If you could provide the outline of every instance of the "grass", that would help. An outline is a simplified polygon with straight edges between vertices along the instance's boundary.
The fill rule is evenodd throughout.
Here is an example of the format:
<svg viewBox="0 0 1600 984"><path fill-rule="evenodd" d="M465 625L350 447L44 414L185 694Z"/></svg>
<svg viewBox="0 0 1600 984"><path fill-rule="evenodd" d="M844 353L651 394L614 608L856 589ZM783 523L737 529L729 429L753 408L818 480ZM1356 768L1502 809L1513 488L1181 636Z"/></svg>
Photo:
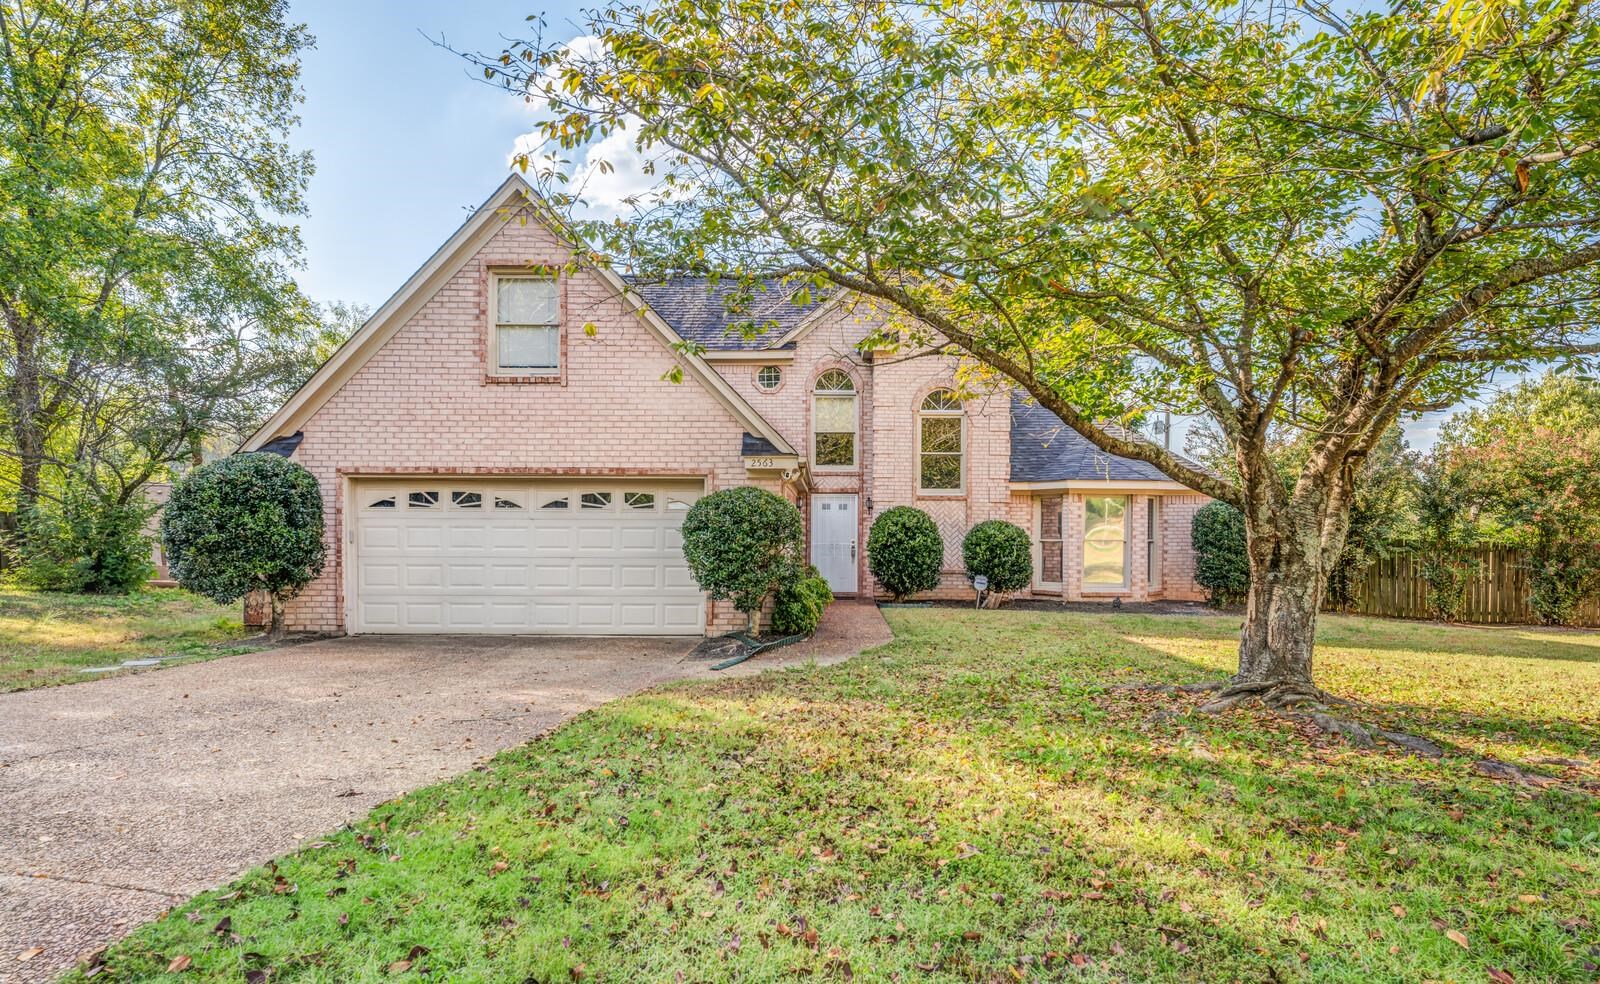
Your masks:
<svg viewBox="0 0 1600 984"><path fill-rule="evenodd" d="M0 693L96 678L81 672L82 668L114 665L129 659L180 654L198 659L240 652L242 648L225 645L246 636L237 608L225 608L178 589L155 589L119 597L40 592L0 587Z"/></svg>
<svg viewBox="0 0 1600 984"><path fill-rule="evenodd" d="M888 612L897 640L840 666L670 687L607 705L470 773L378 807L369 818L189 903L109 950L98 980L569 982L861 980L882 981L1593 981L1600 973L1600 634L1460 629L1329 617L1319 657L1325 684L1369 703L1360 716L1425 732L1453 746L1441 762L1357 750L1287 721L1246 710L1201 716L1192 697L1113 688L1118 682L1207 680L1228 666L1233 619L896 609ZM1529 764L1532 757L1584 758L1588 767L1549 767L1559 782L1544 788L1490 781L1468 767L1486 753Z"/></svg>

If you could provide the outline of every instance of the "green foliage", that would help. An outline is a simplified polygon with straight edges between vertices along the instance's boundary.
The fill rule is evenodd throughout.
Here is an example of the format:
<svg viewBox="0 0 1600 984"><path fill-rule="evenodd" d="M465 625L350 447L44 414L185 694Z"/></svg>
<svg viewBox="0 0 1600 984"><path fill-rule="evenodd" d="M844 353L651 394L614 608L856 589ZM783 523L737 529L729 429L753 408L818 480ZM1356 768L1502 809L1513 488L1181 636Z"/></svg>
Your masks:
<svg viewBox="0 0 1600 984"><path fill-rule="evenodd" d="M1415 505L1422 578L1427 584L1426 602L1432 617L1448 622L1458 620L1465 606L1467 586L1479 567L1471 551L1479 544L1480 534L1472 513L1465 476L1451 467L1445 457L1437 453L1421 462L1417 472Z"/></svg>
<svg viewBox="0 0 1600 984"><path fill-rule="evenodd" d="M1523 548L1529 557L1530 605L1541 620L1551 624L1570 624L1580 603L1600 589L1600 423L1600 382L1552 372L1537 380L1522 383L1484 406L1459 415L1444 428L1433 468L1442 473L1430 480L1438 497L1449 496L1457 513L1471 515L1482 535Z"/></svg>
<svg viewBox="0 0 1600 984"><path fill-rule="evenodd" d="M1345 542L1328 576L1328 601L1340 610L1348 610L1356 603L1355 590L1370 564L1397 552L1414 529L1413 502L1415 495L1414 455L1409 454L1400 428L1395 426L1386 431L1356 472Z"/></svg>
<svg viewBox="0 0 1600 984"><path fill-rule="evenodd" d="M927 513L909 506L895 506L879 515L870 528L867 546L869 568L875 579L899 601L910 595L937 587L943 560L944 544L937 525Z"/></svg>
<svg viewBox="0 0 1600 984"><path fill-rule="evenodd" d="M780 588L775 597L772 619L772 631L779 636L806 634L814 632L827 605L833 601L833 595L826 581L815 567L808 565L803 577Z"/></svg>
<svg viewBox="0 0 1600 984"><path fill-rule="evenodd" d="M281 632L281 605L321 573L325 557L321 492L315 479L307 470L279 455L238 454L195 469L175 484L162 517L162 536L168 552L170 571L183 587L222 603L234 602L253 590L265 591L272 597L272 632Z"/></svg>
<svg viewBox="0 0 1600 984"><path fill-rule="evenodd" d="M1195 554L1195 580L1208 592L1211 603L1217 605L1232 604L1244 600L1249 588L1250 568L1243 515L1227 503L1212 502L1197 511L1192 522L1191 541Z"/></svg>
<svg viewBox="0 0 1600 984"><path fill-rule="evenodd" d="M804 541L803 522L797 507L781 497L760 488L745 486L719 490L701 498L686 514L682 528L684 555L695 582L713 599L732 601L736 609L750 617L752 626L766 598L783 586L798 580L803 568Z"/></svg>
<svg viewBox="0 0 1600 984"><path fill-rule="evenodd" d="M152 542L145 525L154 509L141 498L126 503L103 495L76 477L64 489L59 502L40 502L23 515L15 546L21 561L14 574L16 582L36 589L91 594L127 594L143 586L156 572L151 559Z"/></svg>
<svg viewBox="0 0 1600 984"><path fill-rule="evenodd" d="M967 534L962 543L962 556L969 581L981 575L988 578L988 591L998 595L1022 590L1031 584L1033 572L1032 565L1031 543L1027 532L1020 527L1002 520L990 520L976 525Z"/></svg>
<svg viewBox="0 0 1600 984"><path fill-rule="evenodd" d="M290 23L282 0L193 3L182 0L96 0L88 5L44 0L0 6L0 211L6 219L0 242L0 339L8 385L0 388L0 456L18 462L12 488L22 510L50 491L66 461L75 463L109 494L125 498L206 437L248 429L292 387L317 329L318 313L289 277L301 248L296 224L312 162L285 142L297 120L300 54L312 41L303 26Z"/></svg>

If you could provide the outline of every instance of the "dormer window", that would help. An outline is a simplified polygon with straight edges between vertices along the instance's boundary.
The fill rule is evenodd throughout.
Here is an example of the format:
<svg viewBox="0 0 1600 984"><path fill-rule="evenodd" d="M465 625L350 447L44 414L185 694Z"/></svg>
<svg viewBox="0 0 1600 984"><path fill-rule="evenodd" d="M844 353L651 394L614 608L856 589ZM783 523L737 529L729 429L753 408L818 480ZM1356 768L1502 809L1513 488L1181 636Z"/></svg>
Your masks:
<svg viewBox="0 0 1600 984"><path fill-rule="evenodd" d="M496 374L523 376L560 374L560 309L559 282L554 276L530 276L498 275L493 280L495 293L494 316L490 360Z"/></svg>

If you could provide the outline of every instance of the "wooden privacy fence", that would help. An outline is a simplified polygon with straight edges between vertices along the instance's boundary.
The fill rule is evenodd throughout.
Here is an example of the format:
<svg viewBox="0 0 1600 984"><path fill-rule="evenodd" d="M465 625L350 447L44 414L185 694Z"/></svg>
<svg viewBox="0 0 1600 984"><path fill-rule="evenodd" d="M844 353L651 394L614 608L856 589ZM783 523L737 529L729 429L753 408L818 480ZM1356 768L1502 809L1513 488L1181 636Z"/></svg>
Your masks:
<svg viewBox="0 0 1600 984"><path fill-rule="evenodd" d="M1468 583L1460 621L1484 624L1532 624L1538 622L1529 605L1530 588L1525 554L1519 549L1501 546L1489 546L1474 551L1478 569ZM1428 586L1422 575L1423 558L1416 553L1404 552L1374 562L1356 586L1354 610L1358 613L1405 618L1431 618L1427 597ZM1600 626L1600 597L1590 597L1580 605L1574 625Z"/></svg>

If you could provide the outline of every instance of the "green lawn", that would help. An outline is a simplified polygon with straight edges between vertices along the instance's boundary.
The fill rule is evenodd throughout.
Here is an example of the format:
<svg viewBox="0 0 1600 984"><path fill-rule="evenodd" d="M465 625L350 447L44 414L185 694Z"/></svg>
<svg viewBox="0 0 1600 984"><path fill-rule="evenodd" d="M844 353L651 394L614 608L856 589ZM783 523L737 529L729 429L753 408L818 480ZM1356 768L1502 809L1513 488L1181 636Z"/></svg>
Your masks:
<svg viewBox="0 0 1600 984"><path fill-rule="evenodd" d="M379 807L367 820L186 905L110 950L101 980L244 980L344 982L415 979L504 982L773 980L1124 981L1595 981L1600 970L1600 634L1452 629L1361 619L1327 618L1320 657L1325 685L1370 703L1358 715L1428 733L1456 749L1442 762L1357 750L1290 722L1243 709L1212 718L1194 712L1202 698L1109 688L1119 682L1211 679L1228 666L1236 619L898 609L888 612L897 641L840 666L672 687L608 705L474 772ZM1469 771L1483 753L1530 765L1535 757L1582 759L1587 767L1543 767L1560 782L1542 788L1491 781Z"/></svg>
<svg viewBox="0 0 1600 984"><path fill-rule="evenodd" d="M178 589L154 589L123 597L38 592L0 587L0 692L94 679L81 668L115 665L125 660L174 654L203 658L243 651L225 644L246 636L237 607L223 607Z"/></svg>

